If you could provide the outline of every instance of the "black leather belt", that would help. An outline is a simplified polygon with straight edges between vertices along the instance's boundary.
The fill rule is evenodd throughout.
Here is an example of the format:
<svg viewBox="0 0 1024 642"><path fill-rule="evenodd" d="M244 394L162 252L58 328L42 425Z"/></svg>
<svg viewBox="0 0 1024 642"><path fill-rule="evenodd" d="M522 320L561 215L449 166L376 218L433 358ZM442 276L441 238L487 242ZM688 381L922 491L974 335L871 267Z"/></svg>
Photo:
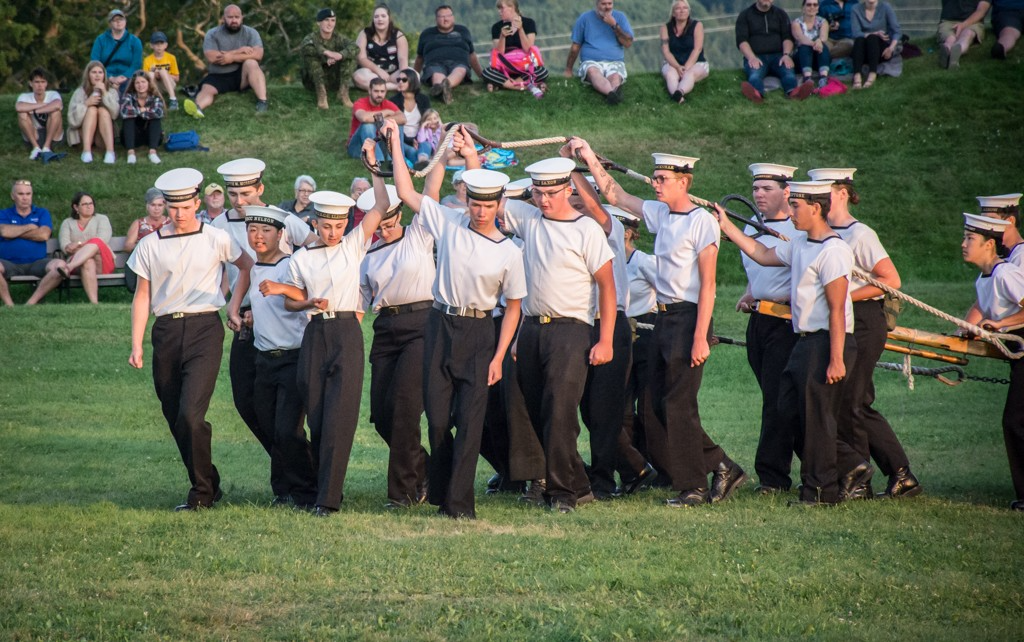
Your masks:
<svg viewBox="0 0 1024 642"><path fill-rule="evenodd" d="M526 316L525 320L529 322L542 325L566 323L581 324L587 325L582 321L572 317L531 316Z"/></svg>
<svg viewBox="0 0 1024 642"><path fill-rule="evenodd" d="M657 306L658 311L664 313L669 312L675 312L695 308L697 304L687 301L666 304L658 303Z"/></svg>
<svg viewBox="0 0 1024 642"><path fill-rule="evenodd" d="M378 316L390 316L427 309L433 306L433 301L420 301L417 302L392 306L382 306L378 312Z"/></svg>
<svg viewBox="0 0 1024 642"><path fill-rule="evenodd" d="M474 318L481 319L486 318L491 316L491 311L483 311L465 307L458 307L452 306L436 301L431 304L433 308L447 315L454 316Z"/></svg>
<svg viewBox="0 0 1024 642"><path fill-rule="evenodd" d="M356 319L356 313L351 311L326 311L321 313L313 315L310 320L311 322L316 321L327 321L335 319Z"/></svg>
<svg viewBox="0 0 1024 642"><path fill-rule="evenodd" d="M277 359L296 354L301 350L298 349L273 349L275 350L260 351L260 354L268 358Z"/></svg>
<svg viewBox="0 0 1024 642"><path fill-rule="evenodd" d="M175 312L160 316L159 319L178 319L211 315L217 315L218 311L207 311L203 312Z"/></svg>

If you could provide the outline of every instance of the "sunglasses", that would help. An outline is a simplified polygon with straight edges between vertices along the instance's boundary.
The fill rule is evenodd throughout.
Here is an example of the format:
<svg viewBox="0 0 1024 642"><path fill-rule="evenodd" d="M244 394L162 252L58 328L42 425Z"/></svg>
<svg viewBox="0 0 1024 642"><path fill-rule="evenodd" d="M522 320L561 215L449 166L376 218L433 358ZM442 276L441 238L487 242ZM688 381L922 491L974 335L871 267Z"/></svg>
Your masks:
<svg viewBox="0 0 1024 642"><path fill-rule="evenodd" d="M17 179L19 180L15 180L13 184L16 185L32 186L32 185L31 181L23 179Z"/></svg>
<svg viewBox="0 0 1024 642"><path fill-rule="evenodd" d="M408 82L409 80L409 78L404 76L401 76L397 78L397 82Z"/></svg>

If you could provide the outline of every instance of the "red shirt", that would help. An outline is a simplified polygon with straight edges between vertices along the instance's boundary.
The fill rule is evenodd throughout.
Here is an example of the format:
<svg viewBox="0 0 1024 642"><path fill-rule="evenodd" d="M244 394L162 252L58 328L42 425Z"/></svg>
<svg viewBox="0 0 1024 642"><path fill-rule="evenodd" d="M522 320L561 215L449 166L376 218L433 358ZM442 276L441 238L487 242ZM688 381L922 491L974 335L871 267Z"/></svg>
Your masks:
<svg viewBox="0 0 1024 642"><path fill-rule="evenodd" d="M392 102L386 99L379 105L375 106L371 102L369 97L363 97L355 101L352 109L353 115L351 121L349 136L349 141L351 141L352 136L357 129L364 123L360 122L355 116L356 112L361 111L372 112L380 112L386 110L390 110L397 113L401 110Z"/></svg>

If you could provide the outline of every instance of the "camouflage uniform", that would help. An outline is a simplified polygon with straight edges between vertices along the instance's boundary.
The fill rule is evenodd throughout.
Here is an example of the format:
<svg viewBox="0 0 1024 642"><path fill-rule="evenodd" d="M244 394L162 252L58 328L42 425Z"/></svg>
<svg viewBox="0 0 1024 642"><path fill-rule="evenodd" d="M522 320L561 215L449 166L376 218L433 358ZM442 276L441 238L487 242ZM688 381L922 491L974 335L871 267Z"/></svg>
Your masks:
<svg viewBox="0 0 1024 642"><path fill-rule="evenodd" d="M336 30L328 40L323 40L318 29L305 37L301 43L300 48L302 59L302 82L307 89L315 91L318 85L324 85L328 91L337 91L343 83L347 86L356 68L358 49L354 41L348 39ZM344 56L340 62L328 66L323 55L324 50L340 53Z"/></svg>

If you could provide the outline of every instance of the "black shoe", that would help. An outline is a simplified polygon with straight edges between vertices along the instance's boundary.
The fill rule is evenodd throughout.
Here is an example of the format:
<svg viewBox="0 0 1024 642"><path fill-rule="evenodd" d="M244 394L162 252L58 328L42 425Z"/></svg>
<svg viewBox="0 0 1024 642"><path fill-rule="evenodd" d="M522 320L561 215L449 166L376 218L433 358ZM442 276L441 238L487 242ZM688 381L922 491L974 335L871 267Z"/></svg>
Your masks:
<svg viewBox="0 0 1024 642"><path fill-rule="evenodd" d="M255 111L258 113L265 113L268 109L268 105L267 101L263 100L259 100L256 102Z"/></svg>
<svg viewBox="0 0 1024 642"><path fill-rule="evenodd" d="M429 488L429 484L425 479L423 484L417 488L417 495L415 499L417 504L423 504L427 501Z"/></svg>
<svg viewBox="0 0 1024 642"><path fill-rule="evenodd" d="M1024 512L1024 499L1020 500L1016 500L1010 504L1010 510Z"/></svg>
<svg viewBox="0 0 1024 642"><path fill-rule="evenodd" d="M416 171L420 171L426 168L429 164L429 160L420 160L413 164L413 169Z"/></svg>
<svg viewBox="0 0 1024 642"><path fill-rule="evenodd" d="M546 503L544 498L544 494L546 490L546 481L542 479L530 481L527 491L518 500L522 502L537 506L544 506Z"/></svg>
<svg viewBox="0 0 1024 642"><path fill-rule="evenodd" d="M923 488L908 467L896 469L890 477L886 491L877 495L881 498L893 498L893 499L913 497L923 492Z"/></svg>
<svg viewBox="0 0 1024 642"><path fill-rule="evenodd" d="M864 500L869 500L874 498L874 494L870 479L868 482L856 486L846 498L845 496L845 501Z"/></svg>
<svg viewBox="0 0 1024 642"><path fill-rule="evenodd" d="M332 516L338 512L338 510L330 508L323 506L316 506L312 514L316 517L326 518Z"/></svg>
<svg viewBox="0 0 1024 642"><path fill-rule="evenodd" d="M493 494L499 492L499 489L502 483L502 477L499 473L495 473L487 482L486 487L486 494Z"/></svg>
<svg viewBox="0 0 1024 642"><path fill-rule="evenodd" d="M611 501L621 497L621 489L617 488L615 490L609 491L596 490L591 493L596 501Z"/></svg>
<svg viewBox="0 0 1024 642"><path fill-rule="evenodd" d="M684 96L680 90L677 90L670 95L670 99L674 102L678 103Z"/></svg>
<svg viewBox="0 0 1024 642"><path fill-rule="evenodd" d="M839 497L840 501L845 501L853 498L852 496L856 488L870 482L874 469L870 462L864 461L846 474L840 480L840 493Z"/></svg>
<svg viewBox="0 0 1024 642"><path fill-rule="evenodd" d="M622 101L622 85L620 85L606 95L606 102L610 105L619 105Z"/></svg>
<svg viewBox="0 0 1024 642"><path fill-rule="evenodd" d="M283 495L276 495L271 504L271 507L288 507L292 504L290 496L281 494Z"/></svg>
<svg viewBox="0 0 1024 642"><path fill-rule="evenodd" d="M179 505L174 508L174 512L187 512L194 511L198 510L198 507L199 506L187 503Z"/></svg>
<svg viewBox="0 0 1024 642"><path fill-rule="evenodd" d="M706 488L699 488L683 491L677 496L664 501L667 506L675 508L694 507L708 503L708 492Z"/></svg>
<svg viewBox="0 0 1024 642"><path fill-rule="evenodd" d="M560 500L558 500L551 504L551 510L560 514L569 514L575 512L575 508L567 502Z"/></svg>
<svg viewBox="0 0 1024 642"><path fill-rule="evenodd" d="M658 473L650 463L646 463L643 469L632 479L628 481L623 481L621 491L623 495L628 495L644 489L650 488L654 483L658 477Z"/></svg>
<svg viewBox="0 0 1024 642"><path fill-rule="evenodd" d="M991 54L992 58L999 60L1006 60L1006 52L1004 47L1001 43L997 42L993 46L991 50Z"/></svg>
<svg viewBox="0 0 1024 642"><path fill-rule="evenodd" d="M764 496L783 494L789 492L789 488L771 486L763 484L760 484L755 487L755 492L761 495L766 495Z"/></svg>
<svg viewBox="0 0 1024 642"><path fill-rule="evenodd" d="M731 460L726 458L713 473L712 486L709 498L709 503L718 503L729 498L733 491L748 479L748 477L741 467Z"/></svg>
<svg viewBox="0 0 1024 642"><path fill-rule="evenodd" d="M576 506L582 506L594 502L597 498L594 492L589 492L584 495L577 497Z"/></svg>

